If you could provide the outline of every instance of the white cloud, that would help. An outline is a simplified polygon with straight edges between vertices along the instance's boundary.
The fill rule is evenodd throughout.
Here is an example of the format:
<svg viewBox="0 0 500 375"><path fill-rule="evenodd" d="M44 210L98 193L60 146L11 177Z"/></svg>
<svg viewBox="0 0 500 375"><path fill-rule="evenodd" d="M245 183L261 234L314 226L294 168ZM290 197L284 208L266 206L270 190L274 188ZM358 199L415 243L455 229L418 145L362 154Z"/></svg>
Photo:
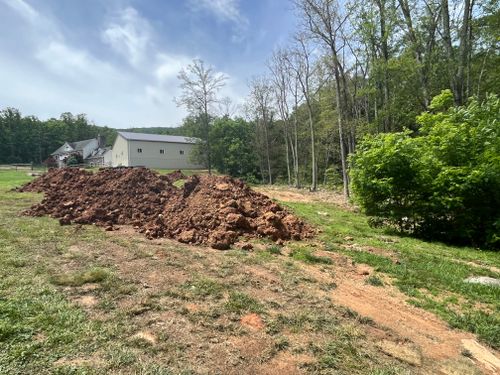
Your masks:
<svg viewBox="0 0 500 375"><path fill-rule="evenodd" d="M231 41L238 43L242 42L245 39L244 34L248 27L249 23L248 19L241 13L238 0L190 0L189 3L191 10L195 12L207 12L212 14L219 20L225 22L230 22L234 24L233 33L231 36Z"/></svg>
<svg viewBox="0 0 500 375"><path fill-rule="evenodd" d="M177 79L177 76L180 70L192 62L192 58L182 55L171 55L164 53L159 53L156 58L156 66L154 70L154 74L155 82L146 86L145 90L148 98L157 105L162 105L166 102L173 102L173 98L178 95L179 89L179 83Z"/></svg>
<svg viewBox="0 0 500 375"><path fill-rule="evenodd" d="M193 59L187 56L181 55L169 55L164 53L160 53L157 58L158 58L159 63L155 71L155 75L159 82L166 83L171 80L175 78L176 79L178 74L182 68L192 63Z"/></svg>
<svg viewBox="0 0 500 375"><path fill-rule="evenodd" d="M83 50L71 47L61 42L55 41L51 41L49 44L42 47L36 52L35 57L45 65L49 70L58 75L79 80L86 80L90 78L94 79L106 77L108 79L117 75L112 66L104 62L93 57Z"/></svg>
<svg viewBox="0 0 500 375"><path fill-rule="evenodd" d="M117 22L110 23L102 33L102 40L113 48L117 52L124 56L130 64L136 67L144 61L147 53L147 50L151 43L151 27L148 21L139 15L139 14L133 7L127 7L120 12Z"/></svg>
<svg viewBox="0 0 500 375"><path fill-rule="evenodd" d="M23 0L2 0L2 1L26 20L31 23L36 23L39 18L38 12L31 6Z"/></svg>
<svg viewBox="0 0 500 375"><path fill-rule="evenodd" d="M0 0L0 2L4 3L19 16L29 25L29 28L24 31L27 33L32 33L32 37L34 41L39 42L42 40L55 39L63 39L54 20L51 19L48 15L42 14L24 0Z"/></svg>
<svg viewBox="0 0 500 375"><path fill-rule="evenodd" d="M196 11L200 11L202 10L210 12L218 18L223 21L229 21L237 23L241 22L246 23L248 22L246 18L242 16L239 9L239 5L237 0L190 0L190 5L192 10Z"/></svg>

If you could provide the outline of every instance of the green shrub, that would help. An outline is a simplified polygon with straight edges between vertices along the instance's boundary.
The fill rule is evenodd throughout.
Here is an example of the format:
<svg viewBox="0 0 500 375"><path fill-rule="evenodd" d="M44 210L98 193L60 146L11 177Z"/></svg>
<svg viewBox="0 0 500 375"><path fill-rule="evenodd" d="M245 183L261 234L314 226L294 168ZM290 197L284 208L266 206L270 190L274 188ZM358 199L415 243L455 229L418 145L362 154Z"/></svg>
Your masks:
<svg viewBox="0 0 500 375"><path fill-rule="evenodd" d="M500 247L500 108L499 99L492 95L481 103L474 99L466 106L449 108L440 113L436 111L448 106L450 92L447 90L433 100L434 113L427 112L417 117L417 121L421 127L417 135L409 131L365 137L351 161L353 189L360 204L371 218L370 222L392 226L403 232L413 233L431 239L436 239L465 244L484 245L494 248Z"/></svg>

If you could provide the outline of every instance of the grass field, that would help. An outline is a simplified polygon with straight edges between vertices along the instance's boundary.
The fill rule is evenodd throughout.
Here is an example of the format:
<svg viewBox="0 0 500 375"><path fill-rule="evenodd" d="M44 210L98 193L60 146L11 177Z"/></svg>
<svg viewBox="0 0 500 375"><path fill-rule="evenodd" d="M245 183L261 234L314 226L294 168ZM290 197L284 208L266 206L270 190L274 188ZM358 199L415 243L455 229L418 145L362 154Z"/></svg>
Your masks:
<svg viewBox="0 0 500 375"><path fill-rule="evenodd" d="M500 289L462 283L463 278L473 274L499 277L500 260L498 254L469 248L457 248L393 235L368 227L363 215L321 203L286 203L292 210L322 230L317 241L291 244L287 249L262 241L255 242L255 252L223 251L182 245L168 240L150 241L127 229L109 233L92 226L60 226L56 220L46 217L36 218L21 216L20 212L41 199L41 195L9 191L30 179L25 172L0 171L0 374L181 374L230 373L411 374L425 368L432 373L434 363L424 358L420 365L380 348L380 340L403 343L407 340L350 309L333 303L330 297L337 287L333 281L342 271L330 254L373 266L376 272L366 279L367 290L385 290L393 284L406 294L411 303L438 314L452 326L475 333L491 347L499 347ZM376 253L362 250L369 247L379 249Z"/></svg>

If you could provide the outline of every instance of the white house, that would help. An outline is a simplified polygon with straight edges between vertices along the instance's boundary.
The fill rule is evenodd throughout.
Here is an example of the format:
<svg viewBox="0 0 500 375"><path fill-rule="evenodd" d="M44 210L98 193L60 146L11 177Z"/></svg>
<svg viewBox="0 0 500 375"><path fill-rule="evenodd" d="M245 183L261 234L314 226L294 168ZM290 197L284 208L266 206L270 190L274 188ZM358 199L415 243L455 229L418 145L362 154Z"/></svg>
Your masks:
<svg viewBox="0 0 500 375"><path fill-rule="evenodd" d="M181 136L162 135L127 132L119 131L112 150L112 164L114 167L119 166L142 166L150 168L173 169L201 169L204 167L191 161L190 157L193 149L198 139Z"/></svg>
<svg viewBox="0 0 500 375"><path fill-rule="evenodd" d="M89 139L76 142L66 142L54 152L51 155L57 163L58 167L64 167L68 159L73 155L80 155L84 163L91 166L111 166L111 149L104 146L104 137L98 136L97 138Z"/></svg>

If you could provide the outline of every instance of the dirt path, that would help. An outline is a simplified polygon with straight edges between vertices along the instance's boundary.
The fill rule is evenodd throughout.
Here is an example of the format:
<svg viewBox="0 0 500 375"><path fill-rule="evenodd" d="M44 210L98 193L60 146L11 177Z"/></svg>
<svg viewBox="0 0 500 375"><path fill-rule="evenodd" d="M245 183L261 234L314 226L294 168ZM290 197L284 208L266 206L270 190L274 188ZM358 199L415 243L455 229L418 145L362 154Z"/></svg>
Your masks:
<svg viewBox="0 0 500 375"><path fill-rule="evenodd" d="M317 202L334 204L348 210L352 210L356 207L346 201L342 194L336 192L320 190L313 193L305 189L298 189L279 186L273 186L265 185L261 186L253 187L253 189L274 199L285 202L301 202L306 203Z"/></svg>
<svg viewBox="0 0 500 375"><path fill-rule="evenodd" d="M373 319L377 324L390 329L403 339L412 343L410 347L403 342L399 344L399 348L384 347L385 343L381 341L381 349L387 352L394 351L396 356L405 356L404 351L411 351L410 357L421 358L421 362L435 368L440 373L449 374L450 361L455 362L457 366L464 361L462 353L466 348L485 373L494 374L500 372L500 362L497 354L476 342L474 335L464 332L450 329L446 323L431 313L412 306L405 302L406 296L394 288L387 286L383 288L366 285L362 277L357 276L353 277L338 277L338 287L332 294L332 298L335 302L348 307L362 315Z"/></svg>
<svg viewBox="0 0 500 375"><path fill-rule="evenodd" d="M406 303L408 297L387 282L383 287L372 286L366 283L366 279L373 273L373 269L365 265L354 265L350 258L339 254L322 251L318 255L331 257L335 263L335 282L337 286L329 295L334 303L350 308L364 317L370 318L380 327L387 330L386 332L374 329L372 334L379 337L379 347L383 352L417 367L425 374L500 374L500 353L494 350L481 345L473 334L451 328L442 320L434 314ZM324 282L331 281L324 278L325 274L312 265L303 265L304 272ZM462 353L469 353L468 358Z"/></svg>
<svg viewBox="0 0 500 375"><path fill-rule="evenodd" d="M365 280L374 270L365 265L354 266L348 257L337 254L323 252L319 255L332 257L337 265L335 281L337 288L331 292L331 298L337 304L348 307L362 316L370 318L378 325L387 329L399 339L387 339L386 335L380 332L373 333L380 336L380 349L388 354L421 368L423 373L436 374L474 374L480 372L486 374L500 374L500 352L481 345L473 334L458 330L451 329L448 324L434 314L406 303L408 297L391 285L380 287L368 285ZM257 189L261 192L275 199L287 202L320 202L331 203L344 208L353 209L339 193L327 192L311 193L303 189L283 189L265 186ZM322 274L312 266L304 266L304 271L321 280ZM469 353L467 358L463 353Z"/></svg>

